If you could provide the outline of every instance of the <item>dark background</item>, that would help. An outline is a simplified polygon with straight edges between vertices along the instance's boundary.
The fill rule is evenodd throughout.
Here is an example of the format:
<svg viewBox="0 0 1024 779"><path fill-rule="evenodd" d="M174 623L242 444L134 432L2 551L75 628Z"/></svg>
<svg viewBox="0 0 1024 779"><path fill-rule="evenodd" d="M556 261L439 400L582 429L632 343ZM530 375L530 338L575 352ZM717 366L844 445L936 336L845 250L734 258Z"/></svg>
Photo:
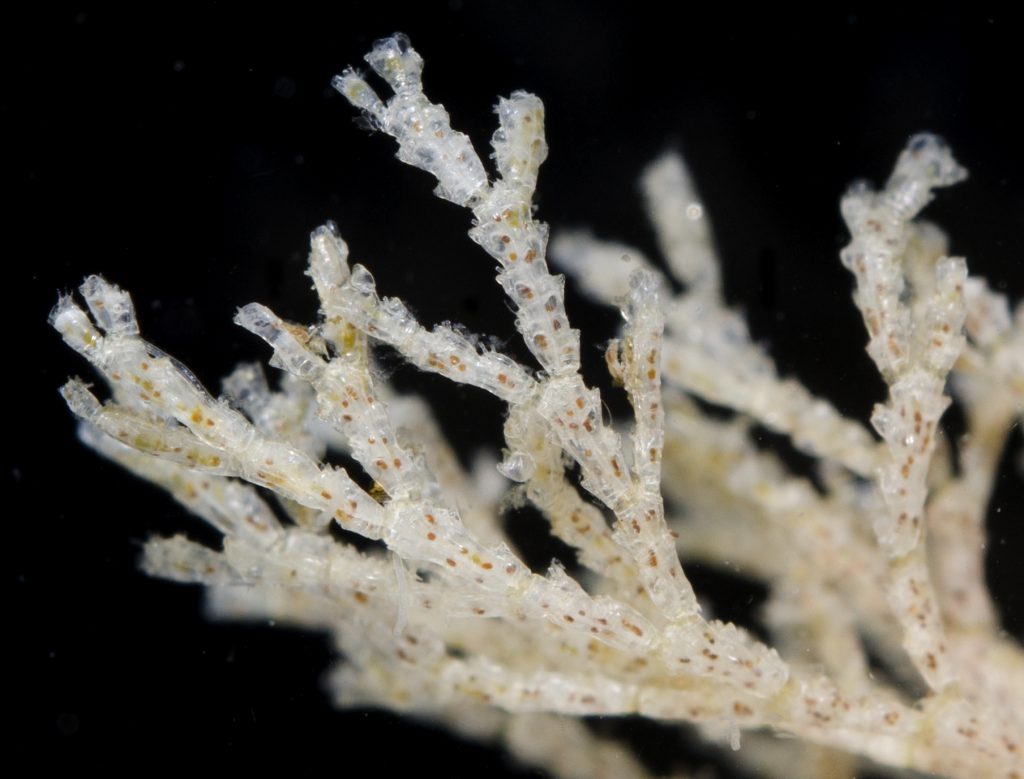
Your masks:
<svg viewBox="0 0 1024 779"><path fill-rule="evenodd" d="M7 139L6 296L7 416L3 476L8 494L5 591L12 617L5 631L17 724L9 742L48 763L131 764L139 757L210 750L241 765L296 751L344 769L361 753L389 768L428 766L445 776L530 775L496 754L382 714L333 712L319 688L331 651L321 636L204 622L199 591L148 579L134 568L144 537L196 528L171 501L82 450L57 390L67 375L89 371L44 323L57 294L97 271L133 292L146 337L186 362L211 389L239 359L266 359L266 349L230 322L237 306L256 300L297 321L311 321L317 308L304 271L308 231L330 218L338 223L356 258L371 267L383 292L407 299L425 323L457 319L476 331L512 339L512 319L493 281L491 262L465 236L469 214L432 197L430 177L394 162L391 139L359 129L349 106L328 87L331 75L360 60L375 38L402 29L425 58L427 89L486 155L496 95L527 88L545 100L550 154L539 185L540 216L555 227L584 226L655 253L634 183L643 165L669 145L684 150L709 209L723 258L726 295L748 313L754 335L769 346L782 368L863 421L884 390L863 351L865 338L837 252L846 239L836 208L841 191L857 176L882 181L909 134L926 129L945 135L972 176L929 208L973 270L1018 299L1024 287L1024 166L1018 29L980 4L876 9L851 5L809 14L682 7L685 23L672 22L640 3L419 2L407 8L362 1L313 12L294 7L107 11L79 5L7 18L2 35L7 84L0 97ZM989 574L1009 632L1023 634L1021 480L1006 468L991 507ZM499 441L501 407L476 393L450 388L389 364L399 386L424 386L461 452ZM633 725L625 730L657 767L696 767L718 759L712 751L690 749L672 762L677 736ZM569 293L570 314L589 345L613 335L617 318ZM588 380L604 385L596 345L586 354ZM697 571L697 587L713 589L715 574ZM369 739L390 745L390 752L360 749Z"/></svg>

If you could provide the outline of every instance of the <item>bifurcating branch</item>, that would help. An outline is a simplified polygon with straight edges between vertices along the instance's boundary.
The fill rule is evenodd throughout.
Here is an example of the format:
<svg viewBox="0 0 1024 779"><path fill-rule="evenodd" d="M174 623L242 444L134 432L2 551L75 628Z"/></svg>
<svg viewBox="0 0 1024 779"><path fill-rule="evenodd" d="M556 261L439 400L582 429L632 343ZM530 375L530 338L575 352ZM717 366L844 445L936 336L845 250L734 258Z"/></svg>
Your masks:
<svg viewBox="0 0 1024 779"><path fill-rule="evenodd" d="M423 326L401 300L383 297L331 223L312 232L308 273L320 299L320 321L313 327L295 326L256 302L240 308L236 321L267 342L284 377L275 391L257 366L240 365L214 399L185 367L141 338L128 294L94 275L80 289L90 312L62 296L50 322L103 376L113 397L104 404L77 378L62 389L87 445L167 491L223 535L221 550L179 536L147 542L142 566L153 575L206 585L213 616L272 620L329 631L342 657L329 686L339 706L375 705L434 719L472 737L502 742L518 759L562 777L649 775L620 748L560 716L627 714L698 724L705 736L740 748L742 730L775 730L797 737L780 743L760 735L744 758L772 776L823 777L830 768L851 774L862 755L881 765L961 777L1024 776L1024 655L999 630L983 581L984 512L1007 432L1024 406L1024 314L946 255L942 232L913 220L934 189L964 176L944 146L930 135L914 138L881 193L859 185L842 202L853 240L843 253L890 398L871 418L883 441L778 371L735 312L726 308L707 216L680 158L668 154L646 171L642 186L667 266L686 291L673 297L663 275L638 252L579 233L558 236L552 253L592 297L620 307L626 322L605 356L634 409L628 440L605 415L603 398L580 375L580 337L565 312L564 279L548 270L546 225L536 220L532 202L546 148L541 100L520 91L498 101L492 181L471 143L422 92L423 61L402 35L379 41L366 59L394 92L385 101L353 70L334 84L378 128L397 139L399 158L436 176L438 195L472 211L471 236L491 257L535 366L522 365L454 325ZM503 451L485 452L465 471L421 399L399 395L373 369L373 345L386 344L417 368L493 394L507 405ZM770 590L763 622L774 648L736 625L704 617L679 557L738 567ZM532 502L588 571L576 579L559 560L543 573L531 571L516 553L500 514L503 497ZM754 421L781 433L821 464L817 485L791 474L781 459L755 445ZM964 409L970 437L936 459L947 380ZM347 471L324 462L328 448L341 448L374 485L364 490ZM926 683L931 692L918 700L882 678ZM728 420L707 413L686 392L736 412ZM349 533L380 542L358 552ZM887 673L872 674L868 649ZM280 513L257 490L274 493Z"/></svg>
<svg viewBox="0 0 1024 779"><path fill-rule="evenodd" d="M941 619L921 541L925 523L926 480L939 433L938 421L950 402L943 392L947 376L963 348L965 261L934 254L928 242L913 242L912 220L931 199L933 188L954 184L966 176L942 141L926 134L912 138L883 192L874 193L864 184L857 185L843 198L842 210L853 239L842 253L843 264L854 273L858 285L854 298L864 317L870 336L868 351L890 388L889 404L876 406L871 421L888 446L889 456L881 464L878 483L887 510L877 514L873 525L881 547L891 557L892 579L889 597L903 627L905 645L923 677L935 688L952 682L956 672L948 663Z"/></svg>
<svg viewBox="0 0 1024 779"><path fill-rule="evenodd" d="M697 602L677 560L661 507L636 498L618 436L602 423L600 394L586 387L579 374L579 334L569 326L564 304L563 278L549 274L546 261L547 226L532 219L531 202L539 168L547 153L543 135L543 106L537 98L521 91L498 103L499 128L492 139L499 178L493 185L477 174L478 159L465 137L451 129L446 113L423 96L420 80L422 61L400 36L377 43L366 61L396 92L387 102L381 100L367 83L350 71L335 82L335 86L399 142L399 158L433 174L439 181L438 194L472 209L476 222L469 235L499 263L498 280L517 309L517 324L526 344L548 375L536 390L536 412L550 424L562 447L581 465L584 486L611 508L618 520L616 532L619 542L634 560L651 598L671 619L697 614ZM437 162L446 159L456 161L450 166Z"/></svg>

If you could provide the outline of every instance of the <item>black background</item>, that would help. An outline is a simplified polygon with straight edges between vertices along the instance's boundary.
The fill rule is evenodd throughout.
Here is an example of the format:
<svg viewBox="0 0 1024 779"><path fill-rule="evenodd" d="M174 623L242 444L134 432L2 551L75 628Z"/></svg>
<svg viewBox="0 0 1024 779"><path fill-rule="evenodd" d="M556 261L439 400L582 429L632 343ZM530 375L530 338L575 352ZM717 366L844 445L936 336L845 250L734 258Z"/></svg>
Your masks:
<svg viewBox="0 0 1024 779"><path fill-rule="evenodd" d="M312 321L317 306L303 274L308 231L334 218L358 260L370 266L382 291L408 300L424 322L455 321L511 341L512 319L493 281L491 262L465 236L468 214L431 196L430 177L395 162L391 140L360 129L349 106L329 88L330 76L360 59L375 38L402 29L426 60L426 88L486 155L496 95L527 88L546 101L550 154L539 185L540 216L556 228L582 225L655 253L634 183L643 165L668 146L684 150L709 209L723 258L726 296L748 313L753 332L791 373L862 421L884 391L863 350L865 338L837 252L846 239L836 208L841 191L857 176L883 180L908 135L926 129L945 135L972 177L929 208L973 270L1018 298L1024 288L1024 174L1017 29L983 5L871 8L850 5L811 14L681 6L682 23L638 3L418 2L413 7L361 1L318 10L164 6L115 12L80 5L8 18L3 32L6 85L0 98L7 138L6 280L6 490L5 593L12 617L5 632L16 722L10 743L47 763L132 764L141 756L210 753L246 764L292 754L349 770L362 754L378 767L438 770L442 776L533 775L494 753L382 714L331 711L319 686L331 649L318 635L204 622L198 591L148 579L134 569L141 539L197 527L169 500L82 450L56 390L68 375L89 371L44 324L57 293L96 271L132 291L147 337L187 363L211 389L239 359L266 359L266 349L230 322L237 306L256 300L297 321ZM1004 468L990 514L989 575L1009 632L1023 633L1021 479ZM495 402L388 365L396 384L425 390L463 453L498 442L502 411ZM676 736L634 725L626 730L660 769L718 762L713 752L690 749L672 763ZM617 318L570 293L568 308L587 345L613 335ZM588 380L604 386L596 345L586 351ZM698 587L715 585L715 574L697 572Z"/></svg>

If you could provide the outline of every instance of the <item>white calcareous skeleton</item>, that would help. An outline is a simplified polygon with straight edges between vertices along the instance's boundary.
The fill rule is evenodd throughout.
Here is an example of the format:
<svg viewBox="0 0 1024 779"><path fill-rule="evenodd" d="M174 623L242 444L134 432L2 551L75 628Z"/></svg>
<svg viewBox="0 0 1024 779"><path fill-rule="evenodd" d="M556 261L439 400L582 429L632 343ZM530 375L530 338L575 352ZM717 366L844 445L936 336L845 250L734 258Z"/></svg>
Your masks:
<svg viewBox="0 0 1024 779"><path fill-rule="evenodd" d="M150 574L206 585L213 613L227 619L263 617L330 631L342 658L331 682L339 706L374 705L437 719L464 734L502 742L518 759L563 777L646 776L637 759L568 716L637 714L657 720L689 722L738 749L737 759L775 776L853 776L859 760L958 777L1024 777L1024 652L1001 632L983 576L984 517L999 458L1024 405L1024 315L947 253L941 231L915 219L934 192L966 175L939 138L913 137L883 190L856 185L843 198L842 211L853 238L840 257L856 279L855 300L869 332L868 350L890 391L871 416L875 433L777 372L736 313L726 308L708 222L680 158L666 155L647 170L642 183L667 269L686 291L675 295L660 269L635 250L580 234L556 235L549 256L595 300L621 308L625 328L607 351L608 368L625 389L635 414L628 432L607 420L600 392L586 385L580 373L580 336L566 316L562 276L550 272L547 226L535 219L532 198L546 150L541 100L522 91L498 102L492 177L469 141L421 91L422 60L401 35L377 42L366 60L394 93L385 100L353 70L334 84L379 129L397 139L400 159L436 176L438 195L472 211L471 238L498 263L498 280L515 309L517 327L537 365L525 366L450 325L425 328L399 300L380 296L368 270L348 262L348 247L331 224L312 233L309 272L321 302L321 320L310 328L289 324L258 303L242 307L235 321L269 343L283 379L273 391L258 366L242 365L225 380L223 397L212 397L181 364L141 338L128 294L95 275L80 287L88 313L69 296L58 301L51 323L105 378L113 397L103 404L76 378L62 389L87 445L166 490L223 534L222 551L179 537L149 541L142 564ZM491 393L507 404L503 459L494 467L465 472L421 399L396 394L374 369L372 346L385 343L418 368ZM736 625L706 618L681 563L686 559L729 560L771 588L764 619L773 647ZM574 579L562 566L535 573L517 554L502 525L502 495L512 488L531 502L575 553L582 573ZM753 443L754 422L781 434L819 462L820 490ZM962 406L970 434L954 456L939 426L951 392ZM345 451L375 483L370 491L325 459L329 448ZM870 673L866 646L885 664L893 686ZM369 552L344 542L345 532L378 542ZM694 397L734 412L707 416ZM273 508L255 486L277 493Z"/></svg>

